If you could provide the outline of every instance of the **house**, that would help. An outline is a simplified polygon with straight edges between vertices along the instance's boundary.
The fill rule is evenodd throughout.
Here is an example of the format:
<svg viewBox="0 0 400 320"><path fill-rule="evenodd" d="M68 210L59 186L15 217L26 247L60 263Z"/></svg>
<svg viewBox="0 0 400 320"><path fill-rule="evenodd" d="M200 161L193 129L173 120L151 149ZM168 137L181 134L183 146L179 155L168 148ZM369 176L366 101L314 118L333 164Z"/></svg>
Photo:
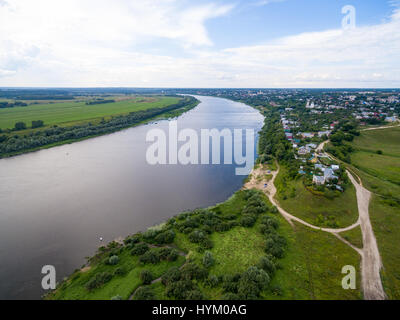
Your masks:
<svg viewBox="0 0 400 320"><path fill-rule="evenodd" d="M325 166L321 164L315 164L315 169L318 169L322 171L323 173L325 170Z"/></svg>
<svg viewBox="0 0 400 320"><path fill-rule="evenodd" d="M338 165L332 165L331 168L333 171L336 171L340 169L340 166Z"/></svg>
<svg viewBox="0 0 400 320"><path fill-rule="evenodd" d="M386 117L385 120L387 122L392 122L390 123L395 122L397 121L397 118L394 116L392 117Z"/></svg>
<svg viewBox="0 0 400 320"><path fill-rule="evenodd" d="M326 168L324 172L324 175L325 181L329 181L334 180L339 178L335 175L334 176L334 171L330 168Z"/></svg>
<svg viewBox="0 0 400 320"><path fill-rule="evenodd" d="M314 137L314 133L301 133L300 136L301 134L302 138L313 138Z"/></svg>
<svg viewBox="0 0 400 320"><path fill-rule="evenodd" d="M311 144L307 144L306 147L310 149L316 149L317 147L317 145L313 143L309 143Z"/></svg>
<svg viewBox="0 0 400 320"><path fill-rule="evenodd" d="M298 153L300 155L305 155L310 153L310 150L307 148L303 146L299 148Z"/></svg>
<svg viewBox="0 0 400 320"><path fill-rule="evenodd" d="M317 184L318 185L323 185L325 182L325 180L324 176L320 176L314 175L313 178L313 183Z"/></svg>
<svg viewBox="0 0 400 320"><path fill-rule="evenodd" d="M324 136L324 135L329 136L331 133L331 131L322 131L318 132L318 137L320 137L320 138Z"/></svg>

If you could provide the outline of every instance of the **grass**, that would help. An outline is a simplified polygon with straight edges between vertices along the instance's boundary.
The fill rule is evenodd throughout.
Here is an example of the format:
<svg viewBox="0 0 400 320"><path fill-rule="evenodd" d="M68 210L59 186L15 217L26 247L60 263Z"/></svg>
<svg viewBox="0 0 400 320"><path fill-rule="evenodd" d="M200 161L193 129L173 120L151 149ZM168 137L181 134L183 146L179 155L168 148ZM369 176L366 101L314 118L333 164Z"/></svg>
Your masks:
<svg viewBox="0 0 400 320"><path fill-rule="evenodd" d="M327 219L331 216L333 217L339 227L346 227L356 222L358 218L358 213L355 189L353 185L349 185L344 193L333 199L329 199L323 196L315 195L305 188L301 179L296 180L285 181L284 191L289 190L289 192L277 192L277 198L281 206L290 213L312 224L323 227L329 226L318 220L318 216L321 215ZM285 173L285 167L281 165L281 169L276 179L276 185L283 184L282 180Z"/></svg>
<svg viewBox="0 0 400 320"><path fill-rule="evenodd" d="M143 265L139 263L137 256L132 256L128 250L124 250L119 256L120 262L114 266L106 265L100 262L91 267L89 271L85 272L78 271L73 274L68 281L64 283L56 290L51 298L59 300L109 300L114 296L119 295L124 299L128 299L135 289L141 285L141 281L139 277L141 271L145 269L151 271L156 278L160 277L164 272L173 266L181 266L184 262L185 258L181 256L174 262L168 262L164 261L155 265L149 264ZM118 267L122 267L128 272L123 276L114 276L111 281L96 290L88 291L84 286L95 274L107 271L111 273Z"/></svg>
<svg viewBox="0 0 400 320"><path fill-rule="evenodd" d="M357 300L362 298L360 283L360 258L358 253L332 235L325 232L313 230L295 222L294 229L281 217L281 230L288 240L288 248L285 257L280 261L281 269L278 270L271 284L273 286L279 286L282 290L283 296L271 295L265 295L266 299L299 300ZM357 290L344 290L341 285L341 281L344 276L341 272L342 267L346 265L353 265L357 271Z"/></svg>
<svg viewBox="0 0 400 320"><path fill-rule="evenodd" d="M383 264L383 269L381 275L384 289L389 299L400 299L400 250L399 246L400 240L400 127L378 130L362 131L360 136L355 138L351 145L356 151L351 154L352 168L361 179L365 187L373 193L369 209L371 222L377 241ZM377 154L378 149L382 151L382 155Z"/></svg>
<svg viewBox="0 0 400 320"><path fill-rule="evenodd" d="M359 272L360 259L355 251L330 234L309 229L297 223L293 229L279 214L274 216L281 222L278 232L287 239L288 245L284 258L278 260L279 267L271 283L271 288L281 287L281 295L275 295L272 290L267 290L260 296L264 299L297 299L301 300L314 299L360 299ZM141 283L139 276L141 270L148 269L158 278L172 266L178 266L184 263L185 258L181 256L177 262L165 262L155 265L142 265L138 262L138 258L130 255L128 250L123 250L120 256L120 263L116 266L108 266L94 260L92 268L86 272L77 271L65 282L58 289L50 298L57 299L108 299L119 294L124 299L128 298ZM240 273L246 270L249 266L256 265L261 257L265 255L265 241L259 230L259 223L251 228L235 227L225 232L214 232L211 236L214 246L211 250L216 263L209 269L210 274L220 276ZM118 266L128 269L129 273L122 277L115 277L108 283L102 287L91 292L85 290L85 284L98 272L111 271ZM200 264L204 253L197 251L198 245L190 242L185 234L178 232L173 243L180 249L188 253L186 259ZM212 208L220 215L234 214L239 215L245 203L242 195L239 191L227 201ZM341 286L342 277L341 270L344 265L352 265L356 268L358 285L357 290L344 290ZM224 293L221 285L212 288L199 281L199 288L207 299L221 299ZM165 294L165 287L160 281L150 285L157 300L172 299ZM265 197L266 202L270 204Z"/></svg>
<svg viewBox="0 0 400 320"><path fill-rule="evenodd" d="M340 233L340 234L344 239L348 241L355 246L361 249L362 247L363 249L363 243L362 234L360 226L357 226L357 227L351 230Z"/></svg>
<svg viewBox="0 0 400 320"><path fill-rule="evenodd" d="M131 112L155 108L164 107L178 102L180 98L172 97L139 97L129 100L118 101L114 103L99 104L93 105L86 105L85 102L66 102L31 105L24 107L19 107L0 109L0 129L13 128L16 122L20 121L25 122L27 126L30 126L32 120L43 120L46 126L58 124L73 124L77 122L99 119L103 117L106 118L116 115L127 114Z"/></svg>

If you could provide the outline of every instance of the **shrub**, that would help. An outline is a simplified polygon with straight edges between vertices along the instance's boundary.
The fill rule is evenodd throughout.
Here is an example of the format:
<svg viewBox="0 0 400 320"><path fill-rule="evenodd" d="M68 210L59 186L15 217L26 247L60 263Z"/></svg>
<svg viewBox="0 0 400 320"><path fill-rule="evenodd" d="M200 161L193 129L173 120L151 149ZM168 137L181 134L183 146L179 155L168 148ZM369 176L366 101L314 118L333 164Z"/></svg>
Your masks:
<svg viewBox="0 0 400 320"><path fill-rule="evenodd" d="M198 265L194 263L187 263L181 270L182 278L187 279L198 279L200 280L206 278L208 274L208 272L205 268Z"/></svg>
<svg viewBox="0 0 400 320"><path fill-rule="evenodd" d="M256 267L249 267L241 276L238 285L238 292L239 296L245 299L251 299L253 300L258 298L262 290L264 290L268 285L270 281L270 278L267 273L263 270Z"/></svg>
<svg viewBox="0 0 400 320"><path fill-rule="evenodd" d="M181 277L181 273L178 267L172 267L163 275L161 281L164 285L168 285L169 283L178 281Z"/></svg>
<svg viewBox="0 0 400 320"><path fill-rule="evenodd" d="M181 300L185 299L187 296L188 292L194 289L194 285L192 281L187 279L183 280L181 280L174 282L169 283L166 288L166 295L169 297L174 297Z"/></svg>
<svg viewBox="0 0 400 320"><path fill-rule="evenodd" d="M217 287L220 281L218 277L214 275L210 275L206 281L205 280L206 285L212 288L216 287L216 285Z"/></svg>
<svg viewBox="0 0 400 320"><path fill-rule="evenodd" d="M173 242L175 237L175 232L172 230L167 230L167 231L160 233L155 237L155 242L159 244L168 244Z"/></svg>
<svg viewBox="0 0 400 320"><path fill-rule="evenodd" d="M155 298L155 296L153 292L150 287L146 286L142 287L139 287L136 291L134 295L134 299L137 300L154 300Z"/></svg>
<svg viewBox="0 0 400 320"><path fill-rule="evenodd" d="M143 243L135 244L131 252L132 255L141 255L148 251L149 250L149 246L147 244Z"/></svg>
<svg viewBox="0 0 400 320"><path fill-rule="evenodd" d="M44 123L42 120L37 120L35 121L36 120L32 121L32 125L31 126L32 128L36 128L43 127Z"/></svg>
<svg viewBox="0 0 400 320"><path fill-rule="evenodd" d="M203 300L204 298L204 297L201 291L197 289L195 289L186 292L186 296L185 299L188 300Z"/></svg>
<svg viewBox="0 0 400 320"><path fill-rule="evenodd" d="M255 224L256 220L256 217L252 215L246 214L242 216L240 220L240 225L244 227L251 227Z"/></svg>
<svg viewBox="0 0 400 320"><path fill-rule="evenodd" d="M214 265L215 262L212 254L210 251L209 251L205 252L205 253L203 257L203 261L202 259L203 265L207 268L208 268Z"/></svg>
<svg viewBox="0 0 400 320"><path fill-rule="evenodd" d="M262 269L265 271L271 276L275 273L276 269L275 263L273 261L270 256L266 256L261 258L258 265L260 269Z"/></svg>
<svg viewBox="0 0 400 320"><path fill-rule="evenodd" d="M123 268L119 267L115 269L114 274L116 276L121 276L126 274L126 270Z"/></svg>
<svg viewBox="0 0 400 320"><path fill-rule="evenodd" d="M112 279L112 275L111 274L107 272L102 272L104 273L99 273L95 275L95 277L90 279L86 284L86 289L90 291L97 288L101 287L104 284L108 282Z"/></svg>
<svg viewBox="0 0 400 320"><path fill-rule="evenodd" d="M25 123L23 122L17 122L16 124L15 122L15 126L14 129L17 130L23 130L27 128Z"/></svg>
<svg viewBox="0 0 400 320"><path fill-rule="evenodd" d="M153 250L149 250L139 257L139 261L144 264L150 263L152 264L156 264L160 262L160 258L158 254Z"/></svg>
<svg viewBox="0 0 400 320"><path fill-rule="evenodd" d="M142 270L140 274L140 278L142 282L142 283L146 285L151 283L154 278L153 274L150 271L146 270Z"/></svg>
<svg viewBox="0 0 400 320"><path fill-rule="evenodd" d="M119 260L119 257L115 255L111 256L109 259L109 263L110 265L114 265L118 264Z"/></svg>

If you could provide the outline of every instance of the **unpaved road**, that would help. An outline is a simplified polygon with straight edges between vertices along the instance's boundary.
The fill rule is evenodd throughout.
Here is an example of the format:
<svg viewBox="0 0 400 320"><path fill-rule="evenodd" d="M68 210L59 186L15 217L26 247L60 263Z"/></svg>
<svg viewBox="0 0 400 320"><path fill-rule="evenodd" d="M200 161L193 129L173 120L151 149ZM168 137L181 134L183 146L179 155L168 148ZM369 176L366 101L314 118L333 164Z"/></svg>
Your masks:
<svg viewBox="0 0 400 320"><path fill-rule="evenodd" d="M358 207L360 224L363 238L363 247L362 264L361 268L362 272L362 285L364 293L364 298L367 300L384 300L386 296L384 292L380 276L380 270L382 267L382 263L377 244L370 220L369 213L369 205L371 196L371 192L366 189L360 184L357 182L349 171L347 173L356 190Z"/></svg>
<svg viewBox="0 0 400 320"><path fill-rule="evenodd" d="M400 127L400 123L399 125L387 126L383 126L379 127L371 128L362 129L361 131L368 131L375 130L386 129L391 128Z"/></svg>
<svg viewBox="0 0 400 320"><path fill-rule="evenodd" d="M380 276L380 271L382 264L377 244L369 218L369 204L371 193L355 180L351 173L348 170L347 173L356 190L359 218L356 223L348 227L339 229L323 228L315 226L289 213L281 207L275 199L276 189L274 182L276 177L279 172L279 165L277 170L270 173L273 177L268 181L262 179L266 173L262 167L253 170L251 178L249 182L245 184L244 189L258 188L263 191L268 197L271 203L276 206L281 215L293 226L293 220L313 229L330 233L359 253L361 257L361 267L362 287L364 295L364 299L369 300L382 300L386 298L383 288ZM363 240L363 248L361 249L356 247L341 237L338 233L350 230L358 226L360 224Z"/></svg>

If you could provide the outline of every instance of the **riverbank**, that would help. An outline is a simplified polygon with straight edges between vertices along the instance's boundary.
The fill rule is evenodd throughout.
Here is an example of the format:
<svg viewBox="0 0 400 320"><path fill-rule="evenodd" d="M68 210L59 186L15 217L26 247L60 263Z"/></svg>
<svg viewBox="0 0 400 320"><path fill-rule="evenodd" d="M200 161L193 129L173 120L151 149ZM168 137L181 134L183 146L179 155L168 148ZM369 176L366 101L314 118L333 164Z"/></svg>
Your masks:
<svg viewBox="0 0 400 320"><path fill-rule="evenodd" d="M34 134L30 134L31 138L38 140L28 143L35 144L42 144L38 139L42 139L41 132L43 132L46 137L49 137L47 132L61 130L61 133L56 132L55 134L67 136L71 135L68 130L72 129L77 130L82 127L85 132L82 137L78 137L67 139L60 138L63 140L36 146L31 148L24 148L20 150L11 152L3 152L6 150L6 146L12 138L10 137L0 143L0 158L7 158L40 150L81 141L116 132L129 128L148 123L151 121L167 119L177 117L194 108L201 102L191 96L189 99L183 99L180 103L160 108L152 108L147 110L132 112L128 115L120 115L107 121L94 121L87 123L83 123L80 125L76 125L69 127L60 127L56 126L49 128L41 129ZM116 118L119 121L117 125L109 127L109 123L114 122ZM131 118L140 114L144 114L141 119ZM102 131L99 133L90 133L95 131ZM14 134L14 138L18 137Z"/></svg>

